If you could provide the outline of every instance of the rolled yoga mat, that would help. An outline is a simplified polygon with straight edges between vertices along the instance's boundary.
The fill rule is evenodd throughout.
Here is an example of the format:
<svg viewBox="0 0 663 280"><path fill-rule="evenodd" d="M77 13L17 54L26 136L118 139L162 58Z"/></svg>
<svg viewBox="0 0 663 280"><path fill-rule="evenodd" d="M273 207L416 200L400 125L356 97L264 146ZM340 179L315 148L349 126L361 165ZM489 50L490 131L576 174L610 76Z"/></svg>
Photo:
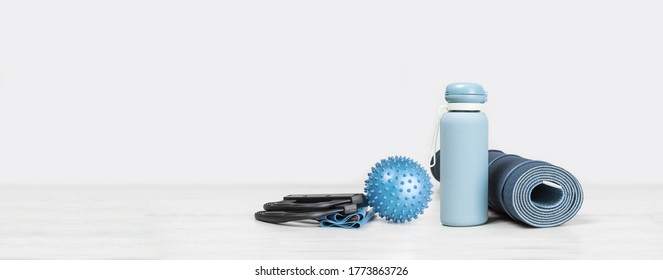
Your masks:
<svg viewBox="0 0 663 280"><path fill-rule="evenodd" d="M583 194L581 185L573 175L564 169L546 162L527 159L516 155L506 154L498 150L489 150L489 205L493 210L506 214L512 218L534 227L551 227L561 225L574 217L581 207L583 202Z"/></svg>

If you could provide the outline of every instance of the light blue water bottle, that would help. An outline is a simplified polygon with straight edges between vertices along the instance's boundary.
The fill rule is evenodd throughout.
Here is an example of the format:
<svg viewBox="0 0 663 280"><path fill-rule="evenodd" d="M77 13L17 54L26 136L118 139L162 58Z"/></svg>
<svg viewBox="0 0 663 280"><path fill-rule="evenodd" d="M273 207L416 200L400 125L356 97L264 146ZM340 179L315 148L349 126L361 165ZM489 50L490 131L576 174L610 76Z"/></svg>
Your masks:
<svg viewBox="0 0 663 280"><path fill-rule="evenodd" d="M441 221L444 226L471 226L483 224L487 221L488 209L488 123L486 115L480 110L487 99L486 93L481 85L474 83L452 83L447 86L445 96L447 103L447 112L443 114L440 120L440 167Z"/></svg>

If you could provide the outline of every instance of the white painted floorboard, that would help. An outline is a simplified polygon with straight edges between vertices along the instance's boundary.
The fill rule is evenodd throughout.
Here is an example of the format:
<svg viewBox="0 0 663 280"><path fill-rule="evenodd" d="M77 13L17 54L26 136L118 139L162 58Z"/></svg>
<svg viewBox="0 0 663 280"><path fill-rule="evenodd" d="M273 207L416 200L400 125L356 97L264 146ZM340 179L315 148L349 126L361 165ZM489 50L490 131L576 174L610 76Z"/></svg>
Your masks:
<svg viewBox="0 0 663 280"><path fill-rule="evenodd" d="M156 186L0 186L0 259L663 259L663 211L658 200L663 199L663 186L586 186L584 206L573 220L559 227L543 229L530 228L493 213L488 224L476 227L456 228L441 226L439 220L439 197L435 196L430 208L417 220L408 224L390 224L378 218L359 230L319 228L312 224L275 225L254 220L253 215L266 202L279 200L285 194L361 192L362 186L323 186L309 187L265 186L160 185Z"/></svg>

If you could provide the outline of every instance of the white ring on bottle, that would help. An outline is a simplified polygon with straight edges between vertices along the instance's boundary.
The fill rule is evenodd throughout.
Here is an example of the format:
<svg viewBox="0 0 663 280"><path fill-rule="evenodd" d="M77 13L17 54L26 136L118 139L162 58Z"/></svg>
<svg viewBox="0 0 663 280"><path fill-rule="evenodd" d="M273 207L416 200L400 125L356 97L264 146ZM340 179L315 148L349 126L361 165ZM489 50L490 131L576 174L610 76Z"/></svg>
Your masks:
<svg viewBox="0 0 663 280"><path fill-rule="evenodd" d="M450 111L479 111L483 108L483 104L479 103L448 103L447 106L447 110Z"/></svg>

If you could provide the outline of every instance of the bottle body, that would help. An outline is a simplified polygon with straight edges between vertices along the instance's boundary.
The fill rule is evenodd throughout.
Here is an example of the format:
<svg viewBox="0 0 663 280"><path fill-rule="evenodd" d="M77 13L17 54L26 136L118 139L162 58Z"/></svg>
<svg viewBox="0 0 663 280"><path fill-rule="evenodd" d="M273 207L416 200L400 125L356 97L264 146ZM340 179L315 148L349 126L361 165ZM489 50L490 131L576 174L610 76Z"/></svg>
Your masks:
<svg viewBox="0 0 663 280"><path fill-rule="evenodd" d="M442 115L440 122L440 181L441 223L448 226L471 226L483 224L487 221L488 211L488 121L486 115L479 111L450 111Z"/></svg>

